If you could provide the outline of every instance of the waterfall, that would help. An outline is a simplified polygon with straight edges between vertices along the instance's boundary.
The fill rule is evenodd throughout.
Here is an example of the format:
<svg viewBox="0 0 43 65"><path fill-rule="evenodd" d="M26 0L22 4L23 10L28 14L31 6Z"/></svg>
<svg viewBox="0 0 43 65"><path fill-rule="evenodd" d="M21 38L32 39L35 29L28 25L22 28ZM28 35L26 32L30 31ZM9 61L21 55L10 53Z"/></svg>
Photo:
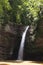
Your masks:
<svg viewBox="0 0 43 65"><path fill-rule="evenodd" d="M23 32L21 41L19 50L18 55L17 61L18 60L22 60L23 59L23 55L24 45L25 41L26 33L29 27L30 26L27 26L24 32Z"/></svg>

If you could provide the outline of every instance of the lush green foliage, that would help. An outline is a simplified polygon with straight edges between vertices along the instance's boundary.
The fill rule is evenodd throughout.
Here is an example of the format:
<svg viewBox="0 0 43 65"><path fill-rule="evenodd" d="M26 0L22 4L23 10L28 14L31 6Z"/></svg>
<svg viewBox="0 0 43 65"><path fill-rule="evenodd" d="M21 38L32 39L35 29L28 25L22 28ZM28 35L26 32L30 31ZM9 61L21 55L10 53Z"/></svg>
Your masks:
<svg viewBox="0 0 43 65"><path fill-rule="evenodd" d="M0 23L5 23L12 22L22 24L30 24L34 22L36 23L40 18L41 16L43 19L43 0L0 0Z"/></svg>
<svg viewBox="0 0 43 65"><path fill-rule="evenodd" d="M9 1L8 3L8 0L0 0L0 23L5 23L7 21L8 23L8 16L7 12L12 9L11 8Z"/></svg>

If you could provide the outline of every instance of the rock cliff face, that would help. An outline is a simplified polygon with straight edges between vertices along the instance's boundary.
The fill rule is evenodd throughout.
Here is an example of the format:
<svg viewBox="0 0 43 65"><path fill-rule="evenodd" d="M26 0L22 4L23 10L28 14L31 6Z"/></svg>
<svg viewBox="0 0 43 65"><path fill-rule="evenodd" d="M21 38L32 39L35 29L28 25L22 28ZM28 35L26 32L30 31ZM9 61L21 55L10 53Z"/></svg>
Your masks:
<svg viewBox="0 0 43 65"><path fill-rule="evenodd" d="M43 48L43 20L41 20L38 27L37 35L36 42L35 43L37 48ZM42 49L41 50L43 53Z"/></svg>
<svg viewBox="0 0 43 65"><path fill-rule="evenodd" d="M0 30L0 59L4 60L10 57L12 52L13 47L14 49L14 45L16 42L16 34L14 34L8 31L5 31L4 28L1 32ZM15 42L15 43L14 44L14 42Z"/></svg>
<svg viewBox="0 0 43 65"><path fill-rule="evenodd" d="M24 30L25 26L21 25L20 25L6 24L8 25L0 27L0 60L5 60L9 59L7 60L12 59L17 59L17 58L18 54L17 56L19 48L21 40L22 34Z"/></svg>
<svg viewBox="0 0 43 65"><path fill-rule="evenodd" d="M18 51L20 46L21 39L23 32L24 31L26 26L24 25L18 25L8 24L5 26L0 27L0 60L12 60L10 59L14 60L17 59L18 55ZM24 49L24 60L30 60L28 59L33 60L31 59L35 60L39 59L37 60L42 59L43 61L43 58L39 55L42 55L43 56L43 19L41 24L41 21L38 27L38 36L37 36L35 40L36 32L37 30L35 29L34 31L34 27L31 27L31 25L27 32L26 37ZM42 54L40 54L41 52ZM40 57L39 58L39 56L40 56Z"/></svg>

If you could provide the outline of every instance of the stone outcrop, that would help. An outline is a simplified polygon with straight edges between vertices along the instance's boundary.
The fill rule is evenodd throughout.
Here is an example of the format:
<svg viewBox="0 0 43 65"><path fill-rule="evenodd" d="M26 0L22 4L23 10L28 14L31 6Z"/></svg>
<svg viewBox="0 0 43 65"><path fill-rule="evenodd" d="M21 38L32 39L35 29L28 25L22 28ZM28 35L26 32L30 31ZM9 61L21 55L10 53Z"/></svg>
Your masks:
<svg viewBox="0 0 43 65"><path fill-rule="evenodd" d="M20 42L21 42L22 35L24 30L24 31L26 26L25 25L17 25L17 24L6 24L6 26L2 26L2 27L0 27L0 60L11 60L11 59L14 60L14 59L17 59L18 56L18 51L20 46ZM32 59L33 58L33 59L39 59L38 57L40 56L40 53L42 53L43 54L43 22L42 23L40 23L40 25L38 26L38 30L39 30L38 32L38 37L35 38L36 35L36 32L37 31L36 28L34 28L34 26L30 26L30 28L28 30L26 35L25 46L24 46L24 60L29 60L31 58ZM41 30L41 31L40 30ZM40 31L40 32L39 31ZM43 55L42 56L43 56ZM41 57L40 58L41 58Z"/></svg>
<svg viewBox="0 0 43 65"><path fill-rule="evenodd" d="M25 27L22 25L16 25L10 24L6 24L6 26L1 26L0 29L0 60L5 60L9 59L7 60L12 59L17 59L17 56L19 48L22 35L23 32Z"/></svg>

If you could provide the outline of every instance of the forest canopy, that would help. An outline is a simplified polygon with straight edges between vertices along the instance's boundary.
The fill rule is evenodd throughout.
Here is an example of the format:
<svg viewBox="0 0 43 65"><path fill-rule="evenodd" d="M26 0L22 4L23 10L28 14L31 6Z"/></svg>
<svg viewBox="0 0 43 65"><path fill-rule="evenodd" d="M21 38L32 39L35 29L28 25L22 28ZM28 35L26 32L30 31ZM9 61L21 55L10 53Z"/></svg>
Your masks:
<svg viewBox="0 0 43 65"><path fill-rule="evenodd" d="M37 23L39 19L43 18L43 0L0 0L0 24L5 24L11 22L18 24L22 24L26 25L30 24L29 25L32 23Z"/></svg>

